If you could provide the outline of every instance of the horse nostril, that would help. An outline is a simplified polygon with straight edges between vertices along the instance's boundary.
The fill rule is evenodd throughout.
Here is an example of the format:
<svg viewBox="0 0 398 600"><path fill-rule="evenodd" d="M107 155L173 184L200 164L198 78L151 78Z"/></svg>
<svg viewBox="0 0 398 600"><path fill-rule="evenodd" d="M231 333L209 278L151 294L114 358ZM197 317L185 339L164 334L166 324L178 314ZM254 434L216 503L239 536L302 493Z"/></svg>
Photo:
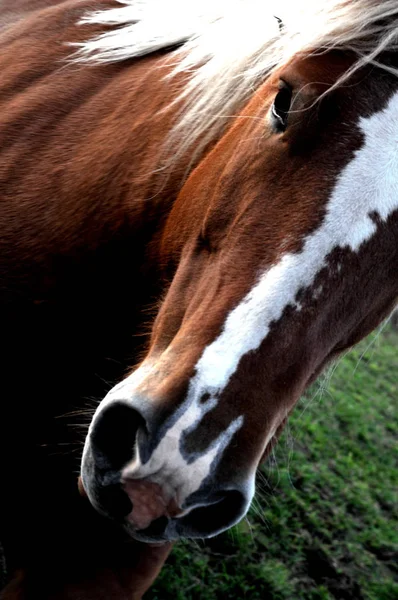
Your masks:
<svg viewBox="0 0 398 600"><path fill-rule="evenodd" d="M211 535L216 531L220 531L229 527L239 521L245 514L247 507L247 500L245 494L238 490L222 490L207 498L200 507L195 508L185 516L180 519L181 526L189 532L190 530L194 537Z"/></svg>
<svg viewBox="0 0 398 600"><path fill-rule="evenodd" d="M120 402L116 402L111 404L103 410L95 420L91 434L90 440L97 464L100 468L115 471L121 470L125 464L133 459L137 434L138 430L146 430L145 420L139 412L129 405Z"/></svg>

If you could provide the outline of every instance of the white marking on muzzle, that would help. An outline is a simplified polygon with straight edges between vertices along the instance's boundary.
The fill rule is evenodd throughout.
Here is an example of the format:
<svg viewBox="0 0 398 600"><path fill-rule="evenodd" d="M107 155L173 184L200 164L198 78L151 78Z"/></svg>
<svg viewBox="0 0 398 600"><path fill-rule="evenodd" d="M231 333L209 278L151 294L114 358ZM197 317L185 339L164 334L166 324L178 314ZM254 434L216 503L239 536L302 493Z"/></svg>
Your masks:
<svg viewBox="0 0 398 600"><path fill-rule="evenodd" d="M167 431L161 440L147 463L142 464L139 453L133 462L126 466L122 474L123 479L133 478L137 479L148 478L153 482L161 485L166 501L174 497L181 508L185 500L203 485L221 458L224 451L234 435L241 427L243 423L243 416L233 420L227 429L223 431L219 435L202 454L192 460L189 456L184 456L181 447L181 443L184 433L188 432L194 425L200 422L206 412L216 405L216 401L208 401L204 410L198 402L190 402L189 411L185 405L181 416Z"/></svg>

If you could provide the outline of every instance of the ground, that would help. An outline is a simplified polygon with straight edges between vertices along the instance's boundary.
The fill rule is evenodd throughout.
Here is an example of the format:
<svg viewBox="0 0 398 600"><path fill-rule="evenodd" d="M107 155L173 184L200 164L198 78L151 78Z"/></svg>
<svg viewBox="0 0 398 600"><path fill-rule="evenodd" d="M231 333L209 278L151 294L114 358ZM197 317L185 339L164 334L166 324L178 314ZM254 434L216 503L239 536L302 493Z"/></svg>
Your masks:
<svg viewBox="0 0 398 600"><path fill-rule="evenodd" d="M153 589L145 596L145 600L392 600L398 599L398 425L396 415L398 395L398 331L388 324L382 333L373 334L330 369L299 403L277 448L258 477L256 498L248 518L232 530L211 540L178 544Z"/></svg>

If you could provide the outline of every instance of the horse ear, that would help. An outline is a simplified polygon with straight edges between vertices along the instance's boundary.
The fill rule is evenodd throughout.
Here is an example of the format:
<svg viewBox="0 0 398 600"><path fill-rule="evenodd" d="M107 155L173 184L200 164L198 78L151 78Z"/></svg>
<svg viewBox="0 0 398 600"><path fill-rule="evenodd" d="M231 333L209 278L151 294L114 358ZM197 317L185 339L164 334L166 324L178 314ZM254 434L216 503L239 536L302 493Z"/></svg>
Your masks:
<svg viewBox="0 0 398 600"><path fill-rule="evenodd" d="M277 21L280 33L282 33L285 27L283 22L282 19L275 15L274 16Z"/></svg>

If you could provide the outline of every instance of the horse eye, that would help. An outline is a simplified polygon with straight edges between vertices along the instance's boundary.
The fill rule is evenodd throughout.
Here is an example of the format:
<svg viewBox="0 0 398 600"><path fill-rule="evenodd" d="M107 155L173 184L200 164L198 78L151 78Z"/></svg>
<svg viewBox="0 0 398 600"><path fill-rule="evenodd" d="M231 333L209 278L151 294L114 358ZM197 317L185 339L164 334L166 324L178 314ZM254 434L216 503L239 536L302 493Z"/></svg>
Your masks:
<svg viewBox="0 0 398 600"><path fill-rule="evenodd" d="M284 84L277 94L271 109L272 120L275 128L278 133L284 132L286 130L287 126L289 111L291 107L292 99L292 89L286 84Z"/></svg>

